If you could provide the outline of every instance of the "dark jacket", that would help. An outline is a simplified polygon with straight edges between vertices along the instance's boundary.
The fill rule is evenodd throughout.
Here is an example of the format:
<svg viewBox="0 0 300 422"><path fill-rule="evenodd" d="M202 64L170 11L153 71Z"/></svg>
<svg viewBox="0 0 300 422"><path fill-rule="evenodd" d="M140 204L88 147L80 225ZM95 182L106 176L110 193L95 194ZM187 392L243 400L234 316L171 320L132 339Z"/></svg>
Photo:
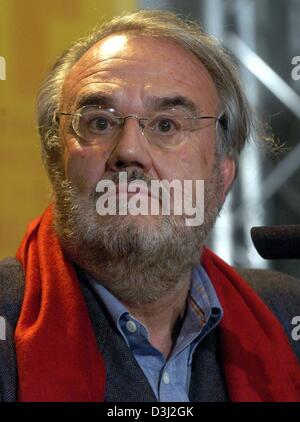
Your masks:
<svg viewBox="0 0 300 422"><path fill-rule="evenodd" d="M85 275L79 271L79 278L81 286L90 314L98 344L105 361L107 374L105 401L118 402L141 401L146 402L157 401L145 376L111 320L110 316L101 302L90 287ZM22 302L24 286L24 278L21 265L14 259L10 258L0 262L0 316L4 317L6 322L6 340L0 340L0 401L16 401L17 395L17 370L14 347L13 337ZM286 333L294 351L300 362L300 341L292 341L291 332L294 327L291 323L293 317L300 314L300 281L286 275L274 271L273 270L237 270L260 296L280 321ZM209 334L201 341L194 354L189 397L191 401L229 401L218 348L218 328Z"/></svg>

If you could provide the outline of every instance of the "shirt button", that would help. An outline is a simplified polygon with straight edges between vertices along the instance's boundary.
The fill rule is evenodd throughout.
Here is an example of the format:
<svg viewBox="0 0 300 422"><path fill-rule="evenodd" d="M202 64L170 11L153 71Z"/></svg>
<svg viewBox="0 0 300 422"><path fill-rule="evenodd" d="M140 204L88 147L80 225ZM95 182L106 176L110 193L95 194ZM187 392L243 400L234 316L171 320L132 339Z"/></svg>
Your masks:
<svg viewBox="0 0 300 422"><path fill-rule="evenodd" d="M137 328L136 324L131 320L129 320L128 322L127 320L126 326L127 330L131 333L135 333L137 329Z"/></svg>
<svg viewBox="0 0 300 422"><path fill-rule="evenodd" d="M165 384L169 384L170 382L170 380L169 375L167 371L165 371L163 375L163 381Z"/></svg>

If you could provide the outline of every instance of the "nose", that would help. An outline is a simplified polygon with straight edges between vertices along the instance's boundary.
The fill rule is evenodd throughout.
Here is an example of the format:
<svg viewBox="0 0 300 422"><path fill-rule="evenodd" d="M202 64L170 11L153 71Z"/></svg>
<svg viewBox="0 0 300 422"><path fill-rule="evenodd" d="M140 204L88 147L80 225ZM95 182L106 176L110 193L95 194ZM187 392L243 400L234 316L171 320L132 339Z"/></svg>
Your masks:
<svg viewBox="0 0 300 422"><path fill-rule="evenodd" d="M107 163L107 171L115 171L115 172L129 168L135 168L142 169L144 173L148 173L152 165L152 159L149 150L149 145L143 135L138 119L134 116L129 116L125 121L122 129L116 142L116 144L109 157Z"/></svg>

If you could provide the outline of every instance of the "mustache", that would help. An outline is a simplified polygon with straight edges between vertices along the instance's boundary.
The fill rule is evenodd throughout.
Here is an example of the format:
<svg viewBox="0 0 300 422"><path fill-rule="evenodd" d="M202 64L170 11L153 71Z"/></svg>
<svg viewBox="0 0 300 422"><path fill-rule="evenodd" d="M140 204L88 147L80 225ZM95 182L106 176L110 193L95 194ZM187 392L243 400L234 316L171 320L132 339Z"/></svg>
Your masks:
<svg viewBox="0 0 300 422"><path fill-rule="evenodd" d="M135 169L134 169L126 171L127 170L121 170L122 172L126 172L127 174L127 181L128 185L129 183L137 180L139 181L143 181L147 184L147 188L150 189L151 187L151 179L144 174L143 170ZM103 177L101 180L110 180L116 184L117 186L119 182L119 172L115 173L113 173ZM90 194L90 196L93 200L97 200L100 196L104 194L106 192L96 192L96 187L99 182L99 180L94 187Z"/></svg>

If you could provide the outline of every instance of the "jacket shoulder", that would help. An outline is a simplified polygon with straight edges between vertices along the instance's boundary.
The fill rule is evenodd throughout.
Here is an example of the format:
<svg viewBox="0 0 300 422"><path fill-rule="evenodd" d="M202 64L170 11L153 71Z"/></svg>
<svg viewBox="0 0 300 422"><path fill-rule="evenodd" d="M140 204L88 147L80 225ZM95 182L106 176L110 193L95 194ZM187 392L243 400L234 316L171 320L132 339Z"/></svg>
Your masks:
<svg viewBox="0 0 300 422"><path fill-rule="evenodd" d="M300 303L300 280L297 279L289 275L273 270L251 269L246 269L236 268L237 272L247 281L250 286L270 302L274 303L276 306L282 302L283 297L289 300L287 304L288 305L298 304L298 310Z"/></svg>
<svg viewBox="0 0 300 422"><path fill-rule="evenodd" d="M6 258L0 262L0 402L16 401L17 393L17 368L15 355L14 338L15 329L20 312L24 289L24 278L22 266L15 258Z"/></svg>
<svg viewBox="0 0 300 422"><path fill-rule="evenodd" d="M7 258L0 261L0 315L4 314L8 316L13 316L13 312L15 307L19 307L23 296L24 284L24 276L23 269L20 263L14 258Z"/></svg>
<svg viewBox="0 0 300 422"><path fill-rule="evenodd" d="M277 318L282 325L287 335L291 345L300 361L300 341L293 340L292 336L292 332L295 327L292 322L293 318L300 315L300 280L286 274L274 270L246 269L236 268L237 271L261 298Z"/></svg>

